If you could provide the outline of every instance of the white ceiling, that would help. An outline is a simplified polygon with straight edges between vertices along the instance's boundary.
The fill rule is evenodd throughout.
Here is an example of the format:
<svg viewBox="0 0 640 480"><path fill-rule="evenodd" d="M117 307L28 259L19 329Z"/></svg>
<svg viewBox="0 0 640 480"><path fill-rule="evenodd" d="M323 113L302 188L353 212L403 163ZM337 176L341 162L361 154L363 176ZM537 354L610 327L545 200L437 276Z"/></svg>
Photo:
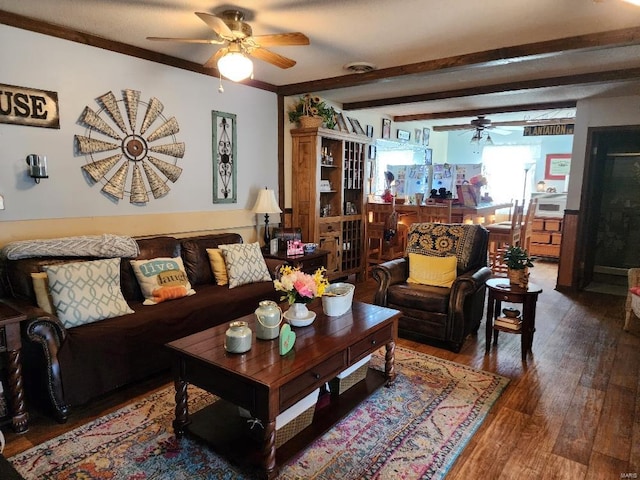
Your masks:
<svg viewBox="0 0 640 480"><path fill-rule="evenodd" d="M217 50L217 45L184 44L147 41L146 36L213 38L212 32L193 12L217 13L230 8L242 9L255 35L300 31L310 38L310 46L272 47L273 51L298 61L291 69L283 70L258 60L254 61L255 79L280 87L303 89L295 84L339 77L349 74L342 67L349 62L366 61L384 69L495 49L640 26L640 8L618 0L485 0L481 2L462 0L239 0L228 3L198 0L181 1L177 0L0 0L0 10L13 13L202 64ZM622 39L628 45L576 51L533 58L511 58L490 66L470 65L390 78L363 85L334 88L335 81L327 81L315 93L340 104L451 91L478 87L640 67L640 43L635 37ZM476 95L457 94L452 98L380 106L376 108L381 114L392 116L503 107L568 100L573 101L598 95L624 95L640 93L640 78L631 80L595 82L538 88L496 89L495 93ZM500 120L500 116L492 114L492 120Z"/></svg>

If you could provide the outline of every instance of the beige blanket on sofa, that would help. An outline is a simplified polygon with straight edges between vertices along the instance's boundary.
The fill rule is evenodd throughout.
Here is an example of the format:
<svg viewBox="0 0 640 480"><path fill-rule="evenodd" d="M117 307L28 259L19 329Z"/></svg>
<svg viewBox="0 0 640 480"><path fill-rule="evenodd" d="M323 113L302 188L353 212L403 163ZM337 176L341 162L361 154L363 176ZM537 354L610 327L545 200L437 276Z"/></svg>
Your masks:
<svg viewBox="0 0 640 480"><path fill-rule="evenodd" d="M1 254L4 258L12 260L24 258L56 256L113 258L117 257L130 258L138 256L139 250L137 242L131 237L108 234L93 236L80 236L51 239L31 240L12 242L3 247Z"/></svg>

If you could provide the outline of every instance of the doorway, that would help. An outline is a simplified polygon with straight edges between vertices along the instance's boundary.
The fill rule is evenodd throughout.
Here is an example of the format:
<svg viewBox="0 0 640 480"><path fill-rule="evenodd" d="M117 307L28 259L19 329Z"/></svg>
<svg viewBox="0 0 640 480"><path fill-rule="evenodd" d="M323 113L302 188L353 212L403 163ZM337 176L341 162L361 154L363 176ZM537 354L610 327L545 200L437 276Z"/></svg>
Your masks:
<svg viewBox="0 0 640 480"><path fill-rule="evenodd" d="M584 241L582 259L584 267L580 288L613 293L626 294L627 276L627 268L640 266L640 169L640 125L630 127L618 127L589 130L588 147L589 156L586 167L581 204L581 210L584 214L583 233L581 237Z"/></svg>

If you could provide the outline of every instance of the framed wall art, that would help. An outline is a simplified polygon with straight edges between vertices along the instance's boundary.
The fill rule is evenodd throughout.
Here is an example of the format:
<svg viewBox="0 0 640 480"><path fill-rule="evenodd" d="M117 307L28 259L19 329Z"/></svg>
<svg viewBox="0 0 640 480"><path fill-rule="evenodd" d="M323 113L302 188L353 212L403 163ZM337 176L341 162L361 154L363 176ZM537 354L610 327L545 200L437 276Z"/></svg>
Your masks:
<svg viewBox="0 0 640 480"><path fill-rule="evenodd" d="M382 138L385 139L389 139L391 134L391 120L389 119L382 119Z"/></svg>
<svg viewBox="0 0 640 480"><path fill-rule="evenodd" d="M400 129L397 129L397 139L405 141L409 141L411 136L411 133L408 131Z"/></svg>
<svg viewBox="0 0 640 480"><path fill-rule="evenodd" d="M425 127L425 128L422 129L422 143L424 146L428 146L429 145L430 135L430 128Z"/></svg>
<svg viewBox="0 0 640 480"><path fill-rule="evenodd" d="M545 177L546 180L565 180L566 175L568 175L570 171L571 158L571 154L546 154Z"/></svg>
<svg viewBox="0 0 640 480"><path fill-rule="evenodd" d="M212 111L212 138L213 160L213 203L237 203L237 154L236 115L217 111Z"/></svg>
<svg viewBox="0 0 640 480"><path fill-rule="evenodd" d="M367 137L373 138L374 131L374 127L371 125L366 125L366 133Z"/></svg>

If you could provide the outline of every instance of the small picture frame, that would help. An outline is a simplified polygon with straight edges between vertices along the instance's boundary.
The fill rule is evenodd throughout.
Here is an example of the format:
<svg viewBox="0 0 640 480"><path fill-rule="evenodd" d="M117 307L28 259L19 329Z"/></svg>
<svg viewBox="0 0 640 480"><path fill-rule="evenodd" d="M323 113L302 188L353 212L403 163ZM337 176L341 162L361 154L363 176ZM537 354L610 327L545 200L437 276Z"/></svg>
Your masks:
<svg viewBox="0 0 640 480"><path fill-rule="evenodd" d="M391 121L392 120L384 118L386 119L382 119L382 138L385 139L390 139L391 131Z"/></svg>
<svg viewBox="0 0 640 480"><path fill-rule="evenodd" d="M341 113L337 113L336 116L336 124L338 128L338 130L345 132L349 132L349 129L346 122L344 115Z"/></svg>
<svg viewBox="0 0 640 480"><path fill-rule="evenodd" d="M426 148L425 151L425 165L432 165L432 149L430 148Z"/></svg>
<svg viewBox="0 0 640 480"><path fill-rule="evenodd" d="M397 129L397 139L404 141L409 141L411 136L411 134L409 131L400 129Z"/></svg>
<svg viewBox="0 0 640 480"><path fill-rule="evenodd" d="M424 146L428 146L429 145L430 135L430 128L425 127L422 131L422 143Z"/></svg>
<svg viewBox="0 0 640 480"><path fill-rule="evenodd" d="M421 144L422 136L422 129L418 128L414 129L414 140L416 144Z"/></svg>
<svg viewBox="0 0 640 480"><path fill-rule="evenodd" d="M372 160L376 158L376 146L374 145L369 145L368 154L368 158Z"/></svg>
<svg viewBox="0 0 640 480"><path fill-rule="evenodd" d="M271 255L275 255L278 253L279 249L279 244L280 242L278 238L274 238L270 240L269 250Z"/></svg>
<svg viewBox="0 0 640 480"><path fill-rule="evenodd" d="M367 125L366 128L366 133L367 137L373 138L374 130L373 126L371 125Z"/></svg>
<svg viewBox="0 0 640 480"><path fill-rule="evenodd" d="M353 130L353 132L357 134L364 135L366 134L364 130L362 128L358 120L354 118L350 117L348 117L348 119L352 126Z"/></svg>
<svg viewBox="0 0 640 480"><path fill-rule="evenodd" d="M287 242L291 240L295 240L302 241L301 228L283 227L275 227L272 234L274 239L278 240L278 251L286 251Z"/></svg>

